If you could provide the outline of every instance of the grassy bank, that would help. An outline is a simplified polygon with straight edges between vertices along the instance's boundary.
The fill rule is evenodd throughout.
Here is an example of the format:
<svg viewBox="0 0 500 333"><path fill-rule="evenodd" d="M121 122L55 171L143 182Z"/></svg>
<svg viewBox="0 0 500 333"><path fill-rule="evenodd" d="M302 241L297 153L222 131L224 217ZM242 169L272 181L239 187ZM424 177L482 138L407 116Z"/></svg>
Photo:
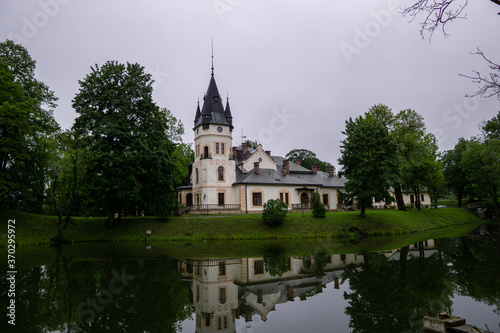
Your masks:
<svg viewBox="0 0 500 333"><path fill-rule="evenodd" d="M72 242L102 242L141 241L145 239L145 230L151 230L152 234L148 239L149 243L168 241L227 240L284 239L327 237L336 237L352 226L365 231L369 235L392 235L405 234L471 223L480 223L481 220L464 209L456 208L434 210L426 209L419 211L414 209L408 212L393 210L380 210L368 211L365 218L361 218L358 212L342 212L328 213L325 219L314 219L310 213L302 217L300 213L288 214L283 226L273 229L263 226L260 215L204 216L185 216L173 218L166 223L156 218L124 218L114 229L108 229L105 218L74 218L74 223L69 226L63 236ZM56 234L55 217L36 215L10 211L1 211L0 215L6 232L6 223L8 219L16 219L16 243L20 245L49 243L51 238ZM4 235L1 245L5 246L7 240Z"/></svg>

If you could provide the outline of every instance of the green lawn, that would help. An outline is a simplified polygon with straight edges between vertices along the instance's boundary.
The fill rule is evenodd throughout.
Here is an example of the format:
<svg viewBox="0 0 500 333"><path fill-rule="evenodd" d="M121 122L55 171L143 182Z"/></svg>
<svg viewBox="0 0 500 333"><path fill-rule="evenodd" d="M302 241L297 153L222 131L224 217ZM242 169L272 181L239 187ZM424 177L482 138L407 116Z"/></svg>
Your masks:
<svg viewBox="0 0 500 333"><path fill-rule="evenodd" d="M152 233L148 240L149 243L175 241L220 240L291 239L322 237L336 237L352 226L366 231L368 235L390 235L405 234L470 223L480 223L481 220L463 208L448 208L439 210L424 209L420 211L414 209L408 212L393 210L368 210L365 218L361 218L358 212L328 212L325 219L315 219L310 212L303 217L298 213L288 214L283 226L273 229L264 226L260 215L202 216L186 216L176 217L164 222L157 218L124 218L114 229L108 229L105 218L74 218L74 223L69 226L63 236L72 242L103 242L140 241L145 239L145 231L151 229ZM6 223L8 219L16 219L16 243L20 245L49 243L51 238L56 234L55 221L56 217L28 214L12 211L0 211L6 233ZM1 232L2 240L1 244L5 247L6 241L5 234Z"/></svg>

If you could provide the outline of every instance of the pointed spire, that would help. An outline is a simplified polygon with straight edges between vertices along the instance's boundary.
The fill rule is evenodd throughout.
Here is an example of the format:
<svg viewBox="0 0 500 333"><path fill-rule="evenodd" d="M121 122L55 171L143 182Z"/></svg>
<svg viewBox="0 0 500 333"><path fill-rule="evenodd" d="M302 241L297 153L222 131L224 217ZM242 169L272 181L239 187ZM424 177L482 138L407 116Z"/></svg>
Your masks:
<svg viewBox="0 0 500 333"><path fill-rule="evenodd" d="M199 118L200 118L201 113L200 109L199 100L198 98L198 103L196 113L194 123L196 127L196 123L197 123Z"/></svg>
<svg viewBox="0 0 500 333"><path fill-rule="evenodd" d="M212 61L212 65L211 72L212 70L211 74L213 77L214 73L214 69L213 60L214 59L213 54L213 36L212 39L212 57L211 55Z"/></svg>

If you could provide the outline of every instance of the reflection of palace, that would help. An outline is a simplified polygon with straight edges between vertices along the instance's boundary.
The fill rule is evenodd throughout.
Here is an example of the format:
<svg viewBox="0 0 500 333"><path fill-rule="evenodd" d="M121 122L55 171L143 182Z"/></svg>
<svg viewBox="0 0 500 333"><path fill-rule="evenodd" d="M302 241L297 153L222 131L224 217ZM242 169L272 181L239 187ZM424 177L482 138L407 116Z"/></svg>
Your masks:
<svg viewBox="0 0 500 333"><path fill-rule="evenodd" d="M287 258L289 270L279 277L273 277L268 272L263 258L224 258L183 260L179 264L185 279L193 280L190 297L195 309L195 318L196 332L235 332L235 320L243 316L247 322L251 321L253 315L258 314L262 320L266 322L269 312L275 310L276 304L291 302L298 300L303 301L319 293L332 282L335 289L339 289L339 280L347 264L361 265L365 260L362 254L336 254L323 257L326 261L321 278L317 278L315 256L309 256ZM433 240L412 244L409 249L409 254L429 256L435 252ZM399 250L380 252L391 260L399 260Z"/></svg>

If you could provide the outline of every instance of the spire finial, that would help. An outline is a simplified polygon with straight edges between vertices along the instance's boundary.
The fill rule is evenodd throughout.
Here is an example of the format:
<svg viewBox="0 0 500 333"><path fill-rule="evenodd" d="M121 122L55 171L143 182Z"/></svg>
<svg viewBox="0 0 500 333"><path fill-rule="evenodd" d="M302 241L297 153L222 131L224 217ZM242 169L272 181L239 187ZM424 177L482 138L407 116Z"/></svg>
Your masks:
<svg viewBox="0 0 500 333"><path fill-rule="evenodd" d="M213 36L212 38L212 57L211 55L212 61L212 69L211 67L212 74L210 75L214 75L214 71L213 58L214 58L213 55Z"/></svg>

